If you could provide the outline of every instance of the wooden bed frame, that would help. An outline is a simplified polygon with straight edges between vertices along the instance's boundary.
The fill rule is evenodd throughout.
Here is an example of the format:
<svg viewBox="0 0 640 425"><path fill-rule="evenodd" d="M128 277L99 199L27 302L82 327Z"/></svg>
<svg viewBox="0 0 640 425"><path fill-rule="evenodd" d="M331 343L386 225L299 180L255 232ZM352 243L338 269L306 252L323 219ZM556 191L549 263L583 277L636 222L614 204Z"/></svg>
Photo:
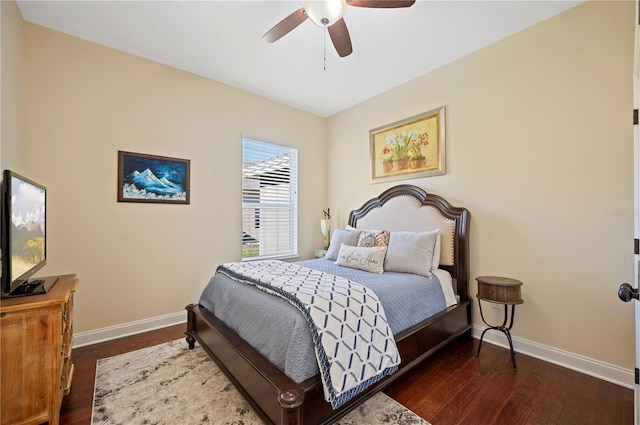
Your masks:
<svg viewBox="0 0 640 425"><path fill-rule="evenodd" d="M386 190L379 196L368 201L360 208L351 212L349 218L349 225L366 229L376 229L372 226L381 223L381 212L385 206L398 202L407 202L407 198L421 211L425 206L437 220L443 221L452 233L447 246L448 235L441 228L443 253L440 268L447 270L453 276L454 288L460 302L435 316L396 335L396 340L402 361L398 371L373 385L335 411L324 399L321 378L317 375L299 384L293 381L211 313L201 306L193 304L187 305L188 319L186 339L191 349L198 342L243 395L265 423L275 425L306 425L329 424L345 414L404 374L437 350L460 336L471 337L471 306L468 294L468 244L469 214L466 209L451 206L446 200L412 185L399 185ZM399 219L395 213L394 222L384 229L393 230L418 231L414 225ZM409 208L401 206L403 212Z"/></svg>

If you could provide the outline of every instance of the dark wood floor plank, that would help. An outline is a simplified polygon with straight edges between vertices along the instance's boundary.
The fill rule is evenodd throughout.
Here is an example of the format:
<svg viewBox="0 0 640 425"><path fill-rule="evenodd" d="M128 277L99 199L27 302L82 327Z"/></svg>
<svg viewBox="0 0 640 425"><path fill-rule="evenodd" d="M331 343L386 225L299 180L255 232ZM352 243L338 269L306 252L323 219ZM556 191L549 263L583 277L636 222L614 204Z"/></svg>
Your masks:
<svg viewBox="0 0 640 425"><path fill-rule="evenodd" d="M562 411L564 400L567 398L562 396L562 388L557 385L554 385L554 381L551 380L544 383L526 420L525 425L549 425L556 424Z"/></svg>
<svg viewBox="0 0 640 425"><path fill-rule="evenodd" d="M632 424L634 420L634 391L629 391L623 390L624 394L623 407L623 411L621 420L620 424Z"/></svg>
<svg viewBox="0 0 640 425"><path fill-rule="evenodd" d="M632 425L634 418L633 406L634 396L633 391L571 370L520 354L516 356L518 370L513 370L508 350L484 342L480 358L475 357L478 341L466 339L452 343L386 389L386 393L434 425L554 425L565 424ZM61 425L89 425L91 419L96 360L163 343L184 337L185 324L166 328L75 349L72 354L75 364L75 371L70 394L64 398L61 413Z"/></svg>
<svg viewBox="0 0 640 425"><path fill-rule="evenodd" d="M620 412L614 412L614 408L603 405L603 401L599 389L604 390L609 384L598 379L584 374L571 374L568 379L567 392L567 398L564 403L562 411L558 420L558 424L590 424L592 417L600 417L599 424L605 423L608 419L617 417ZM604 411L610 412L605 416L601 414ZM622 403L622 395L620 392L620 400Z"/></svg>
<svg viewBox="0 0 640 425"><path fill-rule="evenodd" d="M485 376L484 385L476 394L475 398L471 403L471 407L467 413L461 418L459 423L470 424L506 423L504 422L497 422L497 418L504 408L511 396L522 384L526 382L526 372L522 370L514 369L509 361L506 365L502 364L498 364ZM499 359L504 356L498 356Z"/></svg>
<svg viewBox="0 0 640 425"><path fill-rule="evenodd" d="M445 378L435 385L427 385L426 391L422 392L421 402L416 405L412 405L416 412L422 415L436 418L439 413L444 409L448 408L449 412L443 414L461 416L460 407L469 408L468 403L463 401L470 391L475 391L474 382L469 380L469 376L481 375L484 365L494 364L496 357L494 352L483 355L482 364L480 360L476 359L474 353L470 353L454 370L450 370ZM484 378L477 381L479 389L483 384Z"/></svg>
<svg viewBox="0 0 640 425"><path fill-rule="evenodd" d="M598 401L598 406L593 409L589 424L594 425L618 425L622 423L624 404L624 396L622 387L612 384L607 385L595 385L595 396ZM600 415L600 410L609 411L612 414L604 418Z"/></svg>
<svg viewBox="0 0 640 425"><path fill-rule="evenodd" d="M543 385L529 416L526 421L526 425L551 424L558 424L565 404L571 393L573 382L573 377L582 375L565 368L535 359L531 359L531 366L540 376L543 381Z"/></svg>
<svg viewBox="0 0 640 425"><path fill-rule="evenodd" d="M491 406L485 403L479 395L484 394L484 390L493 388L494 375L500 371L504 370L501 353L495 349L484 350L480 358L470 357L468 362L474 362L477 366L476 371L466 377L466 384L456 392L454 396L441 406L439 413L434 417L430 417L424 418L436 424L444 423L453 424L475 423L473 424L488 423L479 421L478 416L487 414L486 409L491 409Z"/></svg>
<svg viewBox="0 0 640 425"><path fill-rule="evenodd" d="M537 374L532 372L521 365L518 373L522 379L522 383L516 387L496 417L494 422L507 424L518 425L525 424L534 404L536 401L543 383L542 378Z"/></svg>

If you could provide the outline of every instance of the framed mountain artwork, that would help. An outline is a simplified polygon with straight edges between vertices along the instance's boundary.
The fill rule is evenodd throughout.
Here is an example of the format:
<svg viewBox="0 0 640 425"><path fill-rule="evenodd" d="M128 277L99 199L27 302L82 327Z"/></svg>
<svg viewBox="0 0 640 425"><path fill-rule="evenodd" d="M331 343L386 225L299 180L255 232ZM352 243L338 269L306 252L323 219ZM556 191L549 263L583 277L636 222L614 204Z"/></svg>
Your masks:
<svg viewBox="0 0 640 425"><path fill-rule="evenodd" d="M190 160L122 151L118 151L118 202L166 203L185 204L190 204Z"/></svg>

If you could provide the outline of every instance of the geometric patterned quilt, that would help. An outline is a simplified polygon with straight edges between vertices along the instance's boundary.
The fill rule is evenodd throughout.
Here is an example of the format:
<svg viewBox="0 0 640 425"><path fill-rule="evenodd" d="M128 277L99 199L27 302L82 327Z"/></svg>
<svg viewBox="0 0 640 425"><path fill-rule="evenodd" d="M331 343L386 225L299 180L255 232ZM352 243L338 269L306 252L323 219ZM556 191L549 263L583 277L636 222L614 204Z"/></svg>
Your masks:
<svg viewBox="0 0 640 425"><path fill-rule="evenodd" d="M323 384L325 399L336 409L369 386L397 370L400 359L393 335L388 324L382 305L372 290L342 277L278 260L266 260L238 263L226 263L219 266L218 271L239 282L252 285L287 300L299 310L309 324Z"/></svg>

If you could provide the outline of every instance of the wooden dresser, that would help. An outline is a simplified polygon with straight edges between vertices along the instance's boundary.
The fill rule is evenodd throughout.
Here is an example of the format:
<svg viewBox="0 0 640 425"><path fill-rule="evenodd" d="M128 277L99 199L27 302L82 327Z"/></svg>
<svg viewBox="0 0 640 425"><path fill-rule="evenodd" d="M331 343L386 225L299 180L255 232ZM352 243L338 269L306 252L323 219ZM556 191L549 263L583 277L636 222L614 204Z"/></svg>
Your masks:
<svg viewBox="0 0 640 425"><path fill-rule="evenodd" d="M73 338L73 297L79 283L76 275L65 275L60 277L47 294L5 299L0 302L0 424L5 425L41 424L47 422L51 425L58 425L62 398L69 393L73 374L73 363L71 357Z"/></svg>

